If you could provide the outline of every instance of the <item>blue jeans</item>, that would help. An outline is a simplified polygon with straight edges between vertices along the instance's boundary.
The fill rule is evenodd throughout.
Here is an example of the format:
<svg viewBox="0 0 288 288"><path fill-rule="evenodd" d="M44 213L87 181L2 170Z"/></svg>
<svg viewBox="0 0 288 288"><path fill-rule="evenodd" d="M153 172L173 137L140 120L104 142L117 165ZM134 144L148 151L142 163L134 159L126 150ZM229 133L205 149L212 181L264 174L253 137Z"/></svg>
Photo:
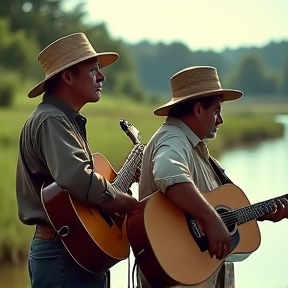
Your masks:
<svg viewBox="0 0 288 288"><path fill-rule="evenodd" d="M52 240L45 240L33 238L30 249L28 265L31 282L31 288L98 288L106 288L106 273L99 275L93 274L85 270L75 262L69 253L67 252L60 239Z"/></svg>

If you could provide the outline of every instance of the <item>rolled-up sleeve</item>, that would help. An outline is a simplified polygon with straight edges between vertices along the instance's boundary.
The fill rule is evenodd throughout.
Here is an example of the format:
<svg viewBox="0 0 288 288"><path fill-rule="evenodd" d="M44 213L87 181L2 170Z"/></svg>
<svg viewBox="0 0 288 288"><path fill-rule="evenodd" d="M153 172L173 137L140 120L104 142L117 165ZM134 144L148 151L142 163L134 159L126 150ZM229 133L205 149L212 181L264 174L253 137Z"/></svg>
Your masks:
<svg viewBox="0 0 288 288"><path fill-rule="evenodd" d="M48 168L55 182L64 189L67 189L73 198L84 203L98 204L102 204L107 200L106 189L106 181L101 175L94 173L93 164L88 154L83 148L81 143L70 124L66 119L60 116L50 116L40 125L36 135L37 146L40 150L38 152L44 163Z"/></svg>
<svg viewBox="0 0 288 288"><path fill-rule="evenodd" d="M165 192L168 186L179 183L186 182L193 182L187 161L188 157L187 153L189 153L186 146L184 141L180 137L172 136L159 144L153 155L152 164L153 170L153 174L157 188L162 192L166 193Z"/></svg>

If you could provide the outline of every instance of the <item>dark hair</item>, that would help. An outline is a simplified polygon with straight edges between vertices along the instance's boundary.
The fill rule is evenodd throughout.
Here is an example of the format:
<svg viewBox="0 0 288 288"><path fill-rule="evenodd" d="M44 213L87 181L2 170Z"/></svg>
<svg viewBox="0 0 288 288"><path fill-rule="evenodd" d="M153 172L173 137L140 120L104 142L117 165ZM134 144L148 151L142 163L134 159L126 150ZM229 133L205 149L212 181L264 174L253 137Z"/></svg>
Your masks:
<svg viewBox="0 0 288 288"><path fill-rule="evenodd" d="M53 76L45 82L44 87L45 91L48 93L53 93L56 87L60 85L59 84L62 80L61 76L61 72Z"/></svg>
<svg viewBox="0 0 288 288"><path fill-rule="evenodd" d="M170 109L168 113L169 116L178 118L182 116L186 116L192 113L196 103L200 102L202 106L206 109L210 107L215 101L215 95L211 96L208 96L200 98L193 99L193 98L189 100L181 102Z"/></svg>

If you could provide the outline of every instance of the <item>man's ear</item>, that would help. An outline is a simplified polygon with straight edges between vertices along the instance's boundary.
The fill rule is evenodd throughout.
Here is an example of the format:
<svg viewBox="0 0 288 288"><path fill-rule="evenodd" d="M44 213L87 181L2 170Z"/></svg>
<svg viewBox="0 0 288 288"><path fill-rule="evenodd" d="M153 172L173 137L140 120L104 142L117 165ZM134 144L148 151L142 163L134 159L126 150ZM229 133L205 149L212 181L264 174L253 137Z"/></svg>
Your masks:
<svg viewBox="0 0 288 288"><path fill-rule="evenodd" d="M201 103L199 102L197 102L194 107L194 115L197 116L201 114L203 108Z"/></svg>
<svg viewBox="0 0 288 288"><path fill-rule="evenodd" d="M72 76L73 77L71 72L67 70L66 70L62 72L61 75L62 79L66 84L71 85L73 81L73 80Z"/></svg>

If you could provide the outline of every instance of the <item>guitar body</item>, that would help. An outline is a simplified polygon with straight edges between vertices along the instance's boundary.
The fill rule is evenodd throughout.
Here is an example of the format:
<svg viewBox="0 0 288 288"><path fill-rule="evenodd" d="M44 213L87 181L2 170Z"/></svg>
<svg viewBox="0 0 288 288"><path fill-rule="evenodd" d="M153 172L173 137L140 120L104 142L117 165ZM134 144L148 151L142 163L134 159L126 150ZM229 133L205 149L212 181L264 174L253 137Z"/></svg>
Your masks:
<svg viewBox="0 0 288 288"><path fill-rule="evenodd" d="M70 197L69 192L59 187L55 182L50 185L42 189L41 197L42 203L52 225L57 232L67 250L78 264L88 271L94 273L100 273L110 268L120 261L128 258L130 252L130 248L127 237L125 224L123 225L124 219L115 215L110 215L103 213L101 209L94 205L85 205ZM111 183L116 176L116 172L108 161L103 155L97 153L93 155L95 164L95 171L101 175Z"/></svg>
<svg viewBox="0 0 288 288"><path fill-rule="evenodd" d="M188 220L198 225L194 220L166 198L164 194L160 192L156 192L140 201L137 207L128 214L126 223L128 239L132 248L137 263L142 272L152 287L162 288L177 285L196 285L206 281L221 266L224 261L242 261L260 246L260 231L256 220L249 221L239 226L233 225L227 227L231 236L231 251L226 259L218 260L210 257L205 236L201 232L201 237L197 236L197 232L196 225L188 226ZM210 204L217 210L219 214L242 207L249 206L250 202L242 190L233 184L226 184L204 195Z"/></svg>

